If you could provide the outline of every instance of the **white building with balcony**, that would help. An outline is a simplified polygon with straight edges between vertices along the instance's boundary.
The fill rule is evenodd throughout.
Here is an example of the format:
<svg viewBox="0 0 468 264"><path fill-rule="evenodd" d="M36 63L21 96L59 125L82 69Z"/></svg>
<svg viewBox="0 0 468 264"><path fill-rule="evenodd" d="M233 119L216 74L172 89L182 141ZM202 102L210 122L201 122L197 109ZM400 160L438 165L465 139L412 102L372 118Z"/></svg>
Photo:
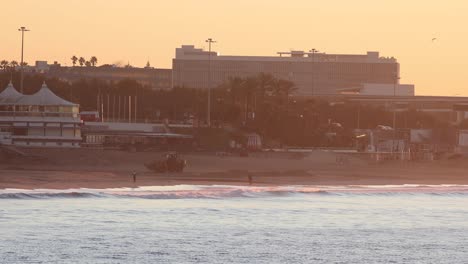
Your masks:
<svg viewBox="0 0 468 264"><path fill-rule="evenodd" d="M65 100L54 94L44 83L39 91L31 95L24 95L18 92L11 83L0 94L0 144L11 144L19 146L42 147L79 147L81 140L81 122L79 116L79 105Z"/></svg>

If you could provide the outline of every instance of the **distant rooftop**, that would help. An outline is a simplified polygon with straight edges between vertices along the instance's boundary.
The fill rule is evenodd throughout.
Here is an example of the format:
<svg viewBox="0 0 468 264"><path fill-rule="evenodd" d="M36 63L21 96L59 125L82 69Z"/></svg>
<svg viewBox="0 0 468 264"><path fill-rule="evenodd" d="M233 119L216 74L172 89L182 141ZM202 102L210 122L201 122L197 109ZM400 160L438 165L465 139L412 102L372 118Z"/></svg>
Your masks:
<svg viewBox="0 0 468 264"><path fill-rule="evenodd" d="M368 51L367 54L328 54L320 52L308 52L297 50L293 51L285 52L278 52L278 56L243 56L219 55L216 51L211 51L211 59L214 60L248 61L301 61L308 62L306 61L325 62L349 62L386 63L397 63L396 59L392 57L380 57L379 52L373 51ZM189 60L208 60L210 52L196 47L193 45L182 45L181 48L176 48L176 59Z"/></svg>

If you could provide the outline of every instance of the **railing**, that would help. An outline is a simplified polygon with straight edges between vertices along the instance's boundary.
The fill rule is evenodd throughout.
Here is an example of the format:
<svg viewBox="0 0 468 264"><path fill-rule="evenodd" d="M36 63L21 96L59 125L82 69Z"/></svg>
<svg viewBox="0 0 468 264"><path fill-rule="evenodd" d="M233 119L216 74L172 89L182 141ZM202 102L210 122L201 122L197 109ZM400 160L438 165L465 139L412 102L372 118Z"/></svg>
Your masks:
<svg viewBox="0 0 468 264"><path fill-rule="evenodd" d="M38 112L18 111L0 111L0 117L11 117L15 118L16 117L58 117L75 118L79 118L79 114L77 113L57 112Z"/></svg>

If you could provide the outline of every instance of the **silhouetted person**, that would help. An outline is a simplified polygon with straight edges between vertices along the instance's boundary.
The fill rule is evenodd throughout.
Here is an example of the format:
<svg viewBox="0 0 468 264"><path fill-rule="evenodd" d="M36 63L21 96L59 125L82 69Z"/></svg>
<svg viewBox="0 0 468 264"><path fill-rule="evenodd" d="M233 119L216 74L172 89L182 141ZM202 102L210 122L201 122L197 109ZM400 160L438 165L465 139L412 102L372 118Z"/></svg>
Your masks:
<svg viewBox="0 0 468 264"><path fill-rule="evenodd" d="M133 179L134 184L136 181L136 176L137 174L134 170L132 173Z"/></svg>
<svg viewBox="0 0 468 264"><path fill-rule="evenodd" d="M252 185L253 181L253 178L251 174L249 173L248 172L248 177L249 185Z"/></svg>

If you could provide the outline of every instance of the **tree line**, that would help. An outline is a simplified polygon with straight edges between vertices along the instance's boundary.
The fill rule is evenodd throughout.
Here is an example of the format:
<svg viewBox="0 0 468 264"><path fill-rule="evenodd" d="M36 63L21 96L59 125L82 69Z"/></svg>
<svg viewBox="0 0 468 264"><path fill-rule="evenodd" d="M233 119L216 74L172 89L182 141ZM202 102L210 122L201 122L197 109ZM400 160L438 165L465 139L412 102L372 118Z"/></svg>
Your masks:
<svg viewBox="0 0 468 264"><path fill-rule="evenodd" d="M0 63L0 70L4 71L5 72L12 71L17 68L17 67L21 65L21 63L19 63L15 60L9 61L5 60L1 60ZM23 62L22 66L27 66L28 64L27 62Z"/></svg>
<svg viewBox="0 0 468 264"><path fill-rule="evenodd" d="M228 126L236 130L259 133L264 139L280 144L300 146L346 146L351 144L354 128L372 129L380 125L392 126L392 114L383 108L345 101L337 104L317 98L301 99L295 96L296 88L293 82L276 78L268 74L260 74L256 76L244 78L231 78L220 86L211 90L211 119L214 126ZM44 79L52 91L64 99L80 104L81 111L95 111L99 108L98 97L105 104L112 104L104 107L107 117L116 116L116 102L128 96L137 97L137 119L141 122L159 122L165 118L173 122L189 122L202 126L206 123L208 97L206 89L193 89L179 86L169 90L154 90L131 79L127 79L115 82L110 82L97 79L83 79L73 82L68 82L38 74L26 74L24 81L25 94L31 94L39 90ZM440 121L429 115L413 110L397 113L397 128L432 128L441 126ZM11 77L15 87L19 87L20 77L18 72L14 71L12 73L0 72L0 90L6 87Z"/></svg>
<svg viewBox="0 0 468 264"><path fill-rule="evenodd" d="M80 67L86 66L87 67L92 67L96 66L98 61L97 57L93 56L88 60L87 60L83 57L79 57L79 58L74 55L71 58L72 63L74 67L75 67L77 63L81 66Z"/></svg>

